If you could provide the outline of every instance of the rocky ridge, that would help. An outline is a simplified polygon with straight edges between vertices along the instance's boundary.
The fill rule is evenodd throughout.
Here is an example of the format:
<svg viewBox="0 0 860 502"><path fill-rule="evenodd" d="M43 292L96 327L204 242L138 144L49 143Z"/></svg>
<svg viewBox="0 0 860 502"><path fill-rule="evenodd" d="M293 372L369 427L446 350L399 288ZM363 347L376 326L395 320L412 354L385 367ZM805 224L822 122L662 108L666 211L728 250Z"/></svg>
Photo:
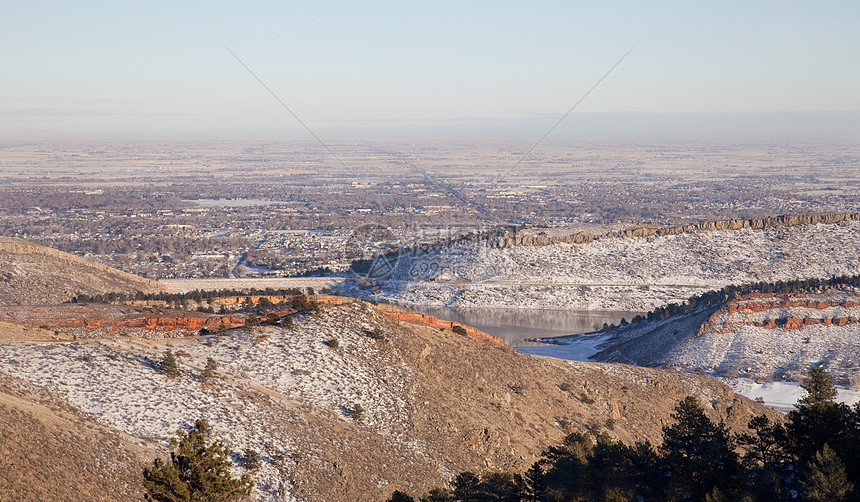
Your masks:
<svg viewBox="0 0 860 502"><path fill-rule="evenodd" d="M494 246L487 241L439 247L427 252L401 254L390 277L376 279L370 288L346 280L338 287L343 293L412 304L460 307L487 307L645 311L728 285L860 274L860 249L856 246L860 233L860 219L852 214L775 218L763 220L733 220L721 224L713 223L714 229L676 227L663 233L651 228L649 236L633 237L618 234L580 243L554 242L543 245Z"/></svg>
<svg viewBox="0 0 860 502"><path fill-rule="evenodd" d="M579 244L592 242L601 238L627 238L674 235L701 231L736 230L747 228L758 230L779 227L788 227L798 225L827 224L860 220L860 213L835 213L816 215L782 215L773 217L749 219L735 219L712 221L669 227L653 225L633 225L629 228L611 231L600 234L581 232L565 235L548 235L544 232L528 229L524 231L512 231L489 237L490 246L500 248L515 246L544 246L558 243Z"/></svg>

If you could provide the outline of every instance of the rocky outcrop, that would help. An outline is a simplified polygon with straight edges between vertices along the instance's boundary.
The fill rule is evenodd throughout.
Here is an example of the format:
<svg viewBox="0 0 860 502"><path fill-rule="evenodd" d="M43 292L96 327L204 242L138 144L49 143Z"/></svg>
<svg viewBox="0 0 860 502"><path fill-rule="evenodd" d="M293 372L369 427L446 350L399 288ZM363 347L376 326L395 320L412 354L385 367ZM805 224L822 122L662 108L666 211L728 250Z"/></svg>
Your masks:
<svg viewBox="0 0 860 502"><path fill-rule="evenodd" d="M560 243L577 244L589 243L602 238L627 238L675 235L700 231L735 230L748 228L757 230L778 227L786 227L798 225L823 224L831 224L846 221L860 221L860 213L836 213L820 215L786 215L764 218L746 219L733 219L707 222L669 227L664 227L653 225L647 225L596 235L580 232L569 235L549 235L542 233L526 233L515 230L487 237L490 247L503 248L514 246L543 246Z"/></svg>
<svg viewBox="0 0 860 502"><path fill-rule="evenodd" d="M745 311L758 312L775 309L798 308L822 309L830 307L837 307L851 308L860 305L858 301L849 299L841 300L836 303L818 298L810 298L804 295L797 294L795 295L782 295L778 296L764 295L748 295L732 301L726 304L724 308L728 313L733 313Z"/></svg>
<svg viewBox="0 0 860 502"><path fill-rule="evenodd" d="M249 299L253 305L258 305L261 299L265 299L274 304L288 302L296 295L236 295L213 298L203 302L203 304L219 305L236 305L246 303ZM354 301L354 298L332 295L311 295L308 298L322 305L339 305ZM162 300L130 300L119 303L124 305L152 307L167 307L169 302Z"/></svg>
<svg viewBox="0 0 860 502"><path fill-rule="evenodd" d="M91 338L107 336L124 335L147 337L172 337L198 333L204 328L217 333L222 325L227 329L245 326L244 316L232 315L214 315L197 312L183 311L169 309L131 308L122 306L103 304L91 304L85 305L65 304L63 305L31 307L23 306L9 306L0 308L0 321L24 327L33 330L40 328L51 331L60 332L64 335Z"/></svg>
<svg viewBox="0 0 860 502"><path fill-rule="evenodd" d="M818 325L833 326L844 326L849 324L858 323L858 318L851 316L846 317L822 318L810 318L812 317L802 318L790 317L779 319L770 319L760 322L753 322L753 326L769 329L780 327L786 329L800 329L809 326Z"/></svg>
<svg viewBox="0 0 860 502"><path fill-rule="evenodd" d="M724 307L725 311L729 313L737 313L746 311L751 312L761 312L781 308L794 308L801 307L805 308L822 309L832 306L826 303L815 301L789 301L778 298L763 298L761 302L751 302L746 304L730 303Z"/></svg>
<svg viewBox="0 0 860 502"><path fill-rule="evenodd" d="M88 331L98 331L108 334L115 334L132 329L161 332L179 331L197 333L204 327L214 332L222 323L227 329L244 326L245 322L243 318L232 316L222 316L200 317L193 316L183 317L135 316L128 318L117 319L86 316L80 318L59 320L46 323L42 321L27 321L27 325L32 327L40 325L45 325L52 329L61 330L71 328L82 328Z"/></svg>
<svg viewBox="0 0 860 502"><path fill-rule="evenodd" d="M700 333L709 330L714 331L713 320L723 317L719 314L737 314L745 312L754 313L772 311L777 313L775 317L751 322L753 326L769 329L780 328L795 330L816 325L825 325L844 326L859 321L855 316L824 316L804 315L803 317L781 314L799 308L821 310L836 307L847 309L860 306L857 296L836 298L824 296L811 296L799 294L776 295L757 294L745 296L729 301L700 329ZM733 324L722 326L723 331L738 328Z"/></svg>

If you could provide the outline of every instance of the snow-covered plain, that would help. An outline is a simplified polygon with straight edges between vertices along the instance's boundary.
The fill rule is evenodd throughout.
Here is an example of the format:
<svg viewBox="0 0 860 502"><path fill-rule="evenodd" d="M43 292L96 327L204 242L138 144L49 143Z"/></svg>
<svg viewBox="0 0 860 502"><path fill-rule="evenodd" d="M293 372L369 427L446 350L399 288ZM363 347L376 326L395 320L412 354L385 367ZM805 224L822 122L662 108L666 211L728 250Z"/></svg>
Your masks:
<svg viewBox="0 0 860 502"><path fill-rule="evenodd" d="M672 235L644 237L603 237L590 243L576 244L559 243L542 246L523 245L497 249L484 242L442 246L427 252L405 253L397 257L394 275L378 282L380 287L368 296L419 305L561 309L646 310L708 290L718 289L729 284L860 274L860 220L830 224L808 224L763 229L705 230ZM343 293L369 295L351 280L338 286Z"/></svg>
<svg viewBox="0 0 860 502"><path fill-rule="evenodd" d="M379 349L379 342L366 336L366 331L380 327L369 310L357 303L323 310L312 317L297 316L294 328L261 327L254 330L236 329L226 335L197 338L173 339L161 343L133 338L113 338L66 343L42 344L12 342L0 344L0 371L43 387L98 421L146 442L152 441L165 447L176 431L202 417L212 424L215 435L237 453L251 448L261 453L263 467L253 475L259 500L294 500L289 494L293 462L274 462L274 458L313 454L292 433L290 423L303 413L312 413L328 419L351 421L348 410L359 403L364 410L363 425L386 435L408 436L404 424L408 411L403 396L409 395L411 371L390 353ZM179 356L181 376L171 379L160 373L158 363L167 347ZM209 356L217 361L219 377L212 385L201 385L198 377ZM333 349L325 341L338 338L338 349ZM248 387L261 391L249 398Z"/></svg>

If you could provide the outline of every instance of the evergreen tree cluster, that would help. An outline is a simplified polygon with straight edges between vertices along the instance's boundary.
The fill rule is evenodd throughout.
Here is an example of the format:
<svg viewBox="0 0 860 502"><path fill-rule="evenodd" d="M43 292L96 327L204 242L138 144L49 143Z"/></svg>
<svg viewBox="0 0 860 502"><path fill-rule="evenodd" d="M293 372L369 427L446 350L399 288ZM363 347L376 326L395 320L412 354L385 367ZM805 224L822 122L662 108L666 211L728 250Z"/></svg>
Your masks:
<svg viewBox="0 0 860 502"><path fill-rule="evenodd" d="M139 291L133 294L118 292L112 292L103 294L89 295L80 292L72 299L72 303L121 303L129 301L163 301L167 303L184 303L193 302L199 304L215 299L245 296L267 296L272 297L279 296L283 297L305 295L305 293L313 295L313 289L309 288L305 291L299 288L289 288L277 289L269 288L261 289L252 288L244 290L229 289L215 290L196 290L185 293L169 293L165 292L151 293L146 293Z"/></svg>
<svg viewBox="0 0 860 502"><path fill-rule="evenodd" d="M820 369L812 369L802 384L807 393L788 415L785 423L773 422L765 414L750 419L748 433L732 434L723 423L714 423L694 397L687 397L676 406L673 424L663 428L663 442L657 449L648 442L638 442L631 446L612 440L606 433L593 436L575 432L566 437L562 444L551 447L524 473L490 472L479 475L469 472L460 473L448 487L435 489L419 498L420 502L473 502L496 501L516 502L645 501L741 502L817 501L840 502L860 500L860 404L850 407L834 401L836 393L832 378ZM415 501L407 493L398 491L388 500Z"/></svg>

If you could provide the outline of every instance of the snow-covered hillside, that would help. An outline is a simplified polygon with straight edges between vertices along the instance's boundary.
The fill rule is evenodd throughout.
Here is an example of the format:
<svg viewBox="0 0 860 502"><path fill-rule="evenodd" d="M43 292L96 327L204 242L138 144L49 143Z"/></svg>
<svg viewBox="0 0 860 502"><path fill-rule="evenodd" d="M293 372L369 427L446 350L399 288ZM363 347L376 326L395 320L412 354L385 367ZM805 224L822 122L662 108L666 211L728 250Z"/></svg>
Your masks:
<svg viewBox="0 0 860 502"><path fill-rule="evenodd" d="M722 379L738 392L751 398L762 397L770 406L789 408L802 393L797 384L810 367L824 367L842 389L843 399L853 402L860 398L856 390L860 384L860 294L853 288L805 294L777 295L753 295L730 300L719 306L704 307L664 320L647 320L598 333L553 338L554 345L518 349L524 352L567 359L618 362L643 366L665 367L698 372Z"/></svg>
<svg viewBox="0 0 860 502"><path fill-rule="evenodd" d="M750 417L763 411L757 404L737 397L726 387L710 379L681 372L602 363L584 364L530 357L476 336L457 334L445 326L405 324L361 301L323 307L315 314L293 314L295 325L288 329L272 326L231 329L225 334L166 338L141 338L108 333L79 340L60 339L52 330L0 322L0 380L20 382L49 396L71 419L86 418L161 456L175 431L202 418L211 424L215 437L235 452L235 461L248 449L260 452L261 470L252 472L258 500L324 500L335 502L387 499L395 488L421 493L446 483L463 470L525 470L549 445L556 444L572 431L604 430L604 424L612 423L609 435L626 443L660 438L662 423L685 395L696 395L716 420L724 420L735 430L743 430ZM181 375L171 379L161 371L159 362L168 348L178 357ZM211 357L218 363L217 377L205 384L199 380L206 360Z"/></svg>
<svg viewBox="0 0 860 502"><path fill-rule="evenodd" d="M731 300L718 309L708 308L658 323L645 322L618 329L616 334L600 345L601 352L593 355L594 359L652 366L664 366L703 370L707 373L719 376L771 380L796 380L811 366L824 367L840 383L848 385L860 375L860 299L855 291L830 291L822 293L799 295L760 295Z"/></svg>
<svg viewBox="0 0 860 502"><path fill-rule="evenodd" d="M386 435L402 436L407 433L404 396L409 395L410 371L389 353L379 348L380 342L365 336L366 331L380 326L359 303L342 307L351 313L329 309L316 316L297 319L297 325L289 330L273 327L258 328L254 333L239 329L232 335L173 340L158 344L148 340L121 337L60 344L0 343L0 368L7 374L46 388L96 420L132 436L164 445L180 426L203 417L213 425L215 434L235 451L256 450L266 459L287 459L276 462L266 461L254 476L261 500L291 500L289 483L297 455L312 455L311 444L288 425L300 418L302 412L319 413L351 423L348 411L358 404L364 409L363 425ZM179 355L181 376L170 380L156 369L166 347ZM198 378L209 356L216 360L221 376L214 385L202 385ZM338 349L327 346L326 341L337 337ZM248 387L267 390L251 395Z"/></svg>
<svg viewBox="0 0 860 502"><path fill-rule="evenodd" d="M730 284L860 274L860 220L826 224L809 224L761 229L701 230L671 235L640 237L603 237L588 243L557 243L546 245L520 245L498 249L485 241L439 247L429 252L404 253L396 258L394 275L379 282L371 297L399 302L464 307L505 307L563 309L647 310ZM339 288L347 294L365 294L354 283L346 282Z"/></svg>
<svg viewBox="0 0 860 502"><path fill-rule="evenodd" d="M758 311L746 309L731 311L722 308L695 337L688 338L664 361L669 365L679 365L689 368L702 367L705 371L727 376L745 375L766 380L797 380L802 372L813 365L825 368L844 386L860 382L860 336L860 307L856 303L842 306L839 298L828 298L833 304L823 308L776 306ZM795 328L784 322L774 326L774 321L796 319L805 323Z"/></svg>

